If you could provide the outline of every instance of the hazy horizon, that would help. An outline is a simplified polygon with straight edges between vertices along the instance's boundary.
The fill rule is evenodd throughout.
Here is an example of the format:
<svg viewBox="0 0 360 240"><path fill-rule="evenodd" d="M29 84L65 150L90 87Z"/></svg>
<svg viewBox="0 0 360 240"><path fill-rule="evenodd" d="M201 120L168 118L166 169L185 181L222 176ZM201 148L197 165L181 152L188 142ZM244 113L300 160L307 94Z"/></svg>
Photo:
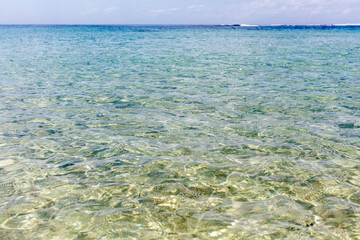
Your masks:
<svg viewBox="0 0 360 240"><path fill-rule="evenodd" d="M221 24L190 24L192 23L185 24L179 23L169 24L165 24L157 23L159 24L143 23L132 23L122 24L112 23L104 24L92 23L82 24L72 23L66 24L58 23L60 24L54 23L49 24L45 23L27 23L21 24L23 23L11 24L13 23L5 24L1 24L0 22L0 26L240 26L244 27L261 26L265 27L288 26L342 26L360 26L360 23L333 23L301 24L255 24L239 23L235 23L229 24L231 23Z"/></svg>

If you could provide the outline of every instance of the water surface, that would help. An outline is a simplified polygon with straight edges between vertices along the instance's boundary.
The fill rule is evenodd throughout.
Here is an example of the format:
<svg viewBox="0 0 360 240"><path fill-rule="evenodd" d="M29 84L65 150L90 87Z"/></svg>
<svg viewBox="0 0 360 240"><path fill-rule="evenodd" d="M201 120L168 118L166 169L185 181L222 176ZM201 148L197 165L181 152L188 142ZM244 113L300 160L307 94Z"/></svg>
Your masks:
<svg viewBox="0 0 360 240"><path fill-rule="evenodd" d="M0 26L0 239L355 239L360 238L360 27L262 27L245 28L230 26Z"/></svg>

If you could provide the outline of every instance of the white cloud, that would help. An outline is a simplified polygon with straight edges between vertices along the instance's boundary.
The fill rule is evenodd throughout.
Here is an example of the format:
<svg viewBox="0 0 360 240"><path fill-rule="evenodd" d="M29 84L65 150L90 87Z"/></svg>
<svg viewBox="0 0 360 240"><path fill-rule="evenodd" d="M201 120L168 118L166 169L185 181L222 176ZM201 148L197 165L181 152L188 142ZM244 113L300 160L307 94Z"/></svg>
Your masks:
<svg viewBox="0 0 360 240"><path fill-rule="evenodd" d="M333 23L345 21L357 21L354 13L355 9L359 9L360 4L359 0L341 0L341 4L339 0L250 0L246 1L230 1L221 8L216 10L215 15L229 16L228 18L230 21L245 22L250 22L256 24L270 24L272 23L295 24L326 23Z"/></svg>
<svg viewBox="0 0 360 240"><path fill-rule="evenodd" d="M219 1L211 0L183 0L179 1L159 0L106 0L102 1L90 0L65 0L57 1L41 0L30 1L24 0L4 1L0 10L0 23L112 23L181 23L204 24L233 23L266 24L276 23L289 24L332 23L353 23L360 22L360 0L223 0ZM24 3L19 5L20 1Z"/></svg>
<svg viewBox="0 0 360 240"><path fill-rule="evenodd" d="M116 11L120 9L119 7L109 7L103 10L105 11L103 12L107 13L111 13Z"/></svg>
<svg viewBox="0 0 360 240"><path fill-rule="evenodd" d="M160 14L167 14L179 11L181 10L177 8L171 8L169 9L155 9L150 11L151 13Z"/></svg>
<svg viewBox="0 0 360 240"><path fill-rule="evenodd" d="M202 9L206 6L204 5L190 5L189 4L188 9L197 10Z"/></svg>

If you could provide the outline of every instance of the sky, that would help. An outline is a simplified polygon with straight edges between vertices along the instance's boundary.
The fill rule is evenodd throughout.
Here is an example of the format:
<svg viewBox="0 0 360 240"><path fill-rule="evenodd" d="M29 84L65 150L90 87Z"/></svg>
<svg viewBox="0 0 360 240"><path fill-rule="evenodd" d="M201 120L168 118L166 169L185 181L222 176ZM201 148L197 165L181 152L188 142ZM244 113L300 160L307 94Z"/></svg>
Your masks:
<svg viewBox="0 0 360 240"><path fill-rule="evenodd" d="M0 24L263 24L309 24L360 23L360 0L0 0Z"/></svg>

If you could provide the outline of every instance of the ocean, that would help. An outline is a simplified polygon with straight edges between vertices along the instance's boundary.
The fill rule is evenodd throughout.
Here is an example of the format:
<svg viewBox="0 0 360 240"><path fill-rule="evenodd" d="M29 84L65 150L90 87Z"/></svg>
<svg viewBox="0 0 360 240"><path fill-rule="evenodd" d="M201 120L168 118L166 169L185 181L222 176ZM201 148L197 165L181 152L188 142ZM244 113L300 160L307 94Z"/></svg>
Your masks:
<svg viewBox="0 0 360 240"><path fill-rule="evenodd" d="M0 239L328 239L360 239L360 27L338 26L149 26L100 26L2 25L0 32Z"/></svg>

